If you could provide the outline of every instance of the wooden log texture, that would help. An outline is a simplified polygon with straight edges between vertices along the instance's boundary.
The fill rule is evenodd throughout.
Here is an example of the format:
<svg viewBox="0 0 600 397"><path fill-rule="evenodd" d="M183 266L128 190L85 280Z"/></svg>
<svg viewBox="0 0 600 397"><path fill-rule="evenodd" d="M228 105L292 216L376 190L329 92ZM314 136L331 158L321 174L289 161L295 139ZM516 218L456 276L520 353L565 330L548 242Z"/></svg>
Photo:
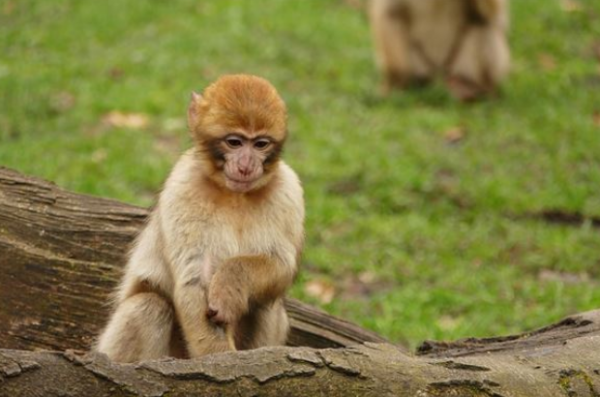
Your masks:
<svg viewBox="0 0 600 397"><path fill-rule="evenodd" d="M571 317L556 325L533 333L513 337L509 340L470 340L453 345L447 344L433 355L411 356L393 345L369 343L341 349L326 349L279 347L212 355L190 360L164 360L122 365L109 362L105 356L96 354L81 355L76 352L35 352L19 350L0 350L0 397L31 396L186 396L305 396L488 397L595 397L600 395L600 310ZM473 352L465 351L466 345L478 346Z"/></svg>
<svg viewBox="0 0 600 397"><path fill-rule="evenodd" d="M85 352L107 317L107 297L118 279L128 245L146 218L147 210L110 200L71 193L44 181L0 168L0 379L0 396L260 396L418 396L513 397L600 396L600 311L578 314L545 328L515 336L481 339L467 339L451 343L427 341L422 344L415 355L386 343L382 337L293 300L288 301L287 307L292 319L291 346L212 355L192 360L164 360L122 365L109 362L103 355Z"/></svg>

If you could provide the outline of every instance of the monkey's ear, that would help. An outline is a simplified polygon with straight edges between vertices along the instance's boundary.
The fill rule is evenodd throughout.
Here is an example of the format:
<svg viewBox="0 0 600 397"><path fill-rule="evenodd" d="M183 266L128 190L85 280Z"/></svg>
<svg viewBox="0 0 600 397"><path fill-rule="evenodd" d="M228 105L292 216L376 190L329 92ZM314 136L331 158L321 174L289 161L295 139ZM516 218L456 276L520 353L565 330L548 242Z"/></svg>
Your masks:
<svg viewBox="0 0 600 397"><path fill-rule="evenodd" d="M188 108L188 126L192 132L199 121L200 113L200 104L202 101L202 95L192 91L190 102Z"/></svg>

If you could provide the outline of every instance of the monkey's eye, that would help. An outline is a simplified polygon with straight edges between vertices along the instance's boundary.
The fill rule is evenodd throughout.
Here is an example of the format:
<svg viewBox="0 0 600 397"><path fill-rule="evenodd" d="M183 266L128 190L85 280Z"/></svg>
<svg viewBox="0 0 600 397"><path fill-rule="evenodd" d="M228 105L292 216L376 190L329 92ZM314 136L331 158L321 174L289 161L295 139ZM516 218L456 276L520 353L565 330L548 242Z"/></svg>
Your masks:
<svg viewBox="0 0 600 397"><path fill-rule="evenodd" d="M254 147L260 149L264 149L268 147L271 143L268 139L260 139L255 142L254 143Z"/></svg>
<svg viewBox="0 0 600 397"><path fill-rule="evenodd" d="M229 147L234 148L238 148L242 146L243 144L243 140L237 137L227 137L225 140L226 143Z"/></svg>

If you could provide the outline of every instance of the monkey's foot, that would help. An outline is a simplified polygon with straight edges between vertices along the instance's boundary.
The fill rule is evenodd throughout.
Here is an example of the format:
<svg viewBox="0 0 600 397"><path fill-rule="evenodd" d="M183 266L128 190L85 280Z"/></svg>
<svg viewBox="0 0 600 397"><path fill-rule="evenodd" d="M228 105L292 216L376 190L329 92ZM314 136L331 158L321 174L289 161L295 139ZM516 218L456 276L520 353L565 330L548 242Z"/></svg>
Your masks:
<svg viewBox="0 0 600 397"><path fill-rule="evenodd" d="M460 101L467 102L475 101L488 94L489 94L490 90L478 83L470 79L460 76L448 76L445 81L448 88L451 94Z"/></svg>

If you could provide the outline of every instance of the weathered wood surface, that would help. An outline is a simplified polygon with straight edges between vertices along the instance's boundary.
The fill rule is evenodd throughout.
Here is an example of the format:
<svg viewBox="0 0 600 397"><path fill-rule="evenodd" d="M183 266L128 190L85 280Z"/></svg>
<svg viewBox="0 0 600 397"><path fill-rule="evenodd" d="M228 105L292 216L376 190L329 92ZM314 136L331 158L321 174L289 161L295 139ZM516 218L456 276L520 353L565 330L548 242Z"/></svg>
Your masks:
<svg viewBox="0 0 600 397"><path fill-rule="evenodd" d="M293 325L290 345L307 347L283 347L214 355L192 360L167 360L128 365L109 363L104 356L64 350L87 349L106 317L108 295L118 277L128 245L143 223L148 210L109 200L70 193L48 183L0 167L0 396L193 396L350 396L492 396L496 397L523 396L600 396L600 311L579 314L537 331L507 337L465 340L452 343L425 342L415 356L388 344L353 345L360 342L384 342L384 338L295 301L287 302Z"/></svg>
<svg viewBox="0 0 600 397"><path fill-rule="evenodd" d="M129 365L118 365L110 362L102 355L81 355L75 352L34 352L19 350L0 350L0 397L29 396L184 396L307 396L486 397L596 397L600 395L600 310L571 317L558 325L530 334L513 337L511 343L519 340L521 344L503 345L506 341L472 340L470 344L489 347L470 354L453 350L465 348L463 342L455 346L447 345L433 356L411 356L393 345L368 343L340 349L323 349L282 347L213 355L193 360L161 360ZM569 335L568 339L560 338L562 333Z"/></svg>
<svg viewBox="0 0 600 397"><path fill-rule="evenodd" d="M105 322L108 311L108 297L119 277L129 244L145 221L148 210L111 200L71 193L42 180L25 176L14 171L0 167L0 347L15 349L41 348L54 350L87 349ZM383 342L383 337L294 300L289 300L286 305L293 324L289 344L316 347L341 347L364 341Z"/></svg>

